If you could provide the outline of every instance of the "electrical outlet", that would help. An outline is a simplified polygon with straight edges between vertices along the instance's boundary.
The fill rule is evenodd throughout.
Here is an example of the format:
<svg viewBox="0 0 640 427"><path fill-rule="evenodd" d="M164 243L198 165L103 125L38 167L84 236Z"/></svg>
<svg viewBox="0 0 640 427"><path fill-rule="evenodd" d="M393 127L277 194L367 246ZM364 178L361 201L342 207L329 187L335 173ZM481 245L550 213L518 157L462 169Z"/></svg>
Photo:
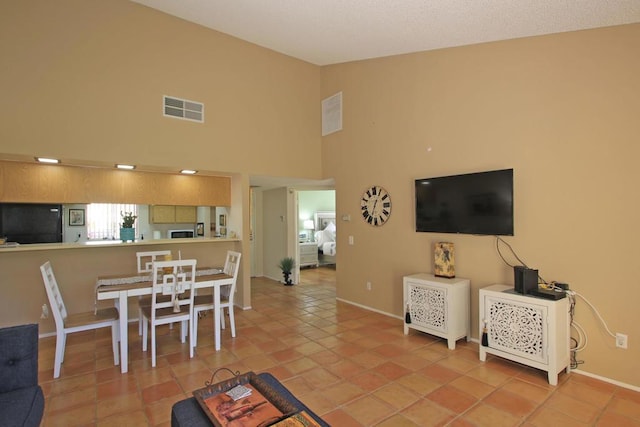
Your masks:
<svg viewBox="0 0 640 427"><path fill-rule="evenodd" d="M371 282L367 282L366 285L366 289L370 291L371 289L372 291L372 286Z"/></svg>
<svg viewBox="0 0 640 427"><path fill-rule="evenodd" d="M620 333L616 333L616 347L624 349L628 349L628 336L625 334Z"/></svg>

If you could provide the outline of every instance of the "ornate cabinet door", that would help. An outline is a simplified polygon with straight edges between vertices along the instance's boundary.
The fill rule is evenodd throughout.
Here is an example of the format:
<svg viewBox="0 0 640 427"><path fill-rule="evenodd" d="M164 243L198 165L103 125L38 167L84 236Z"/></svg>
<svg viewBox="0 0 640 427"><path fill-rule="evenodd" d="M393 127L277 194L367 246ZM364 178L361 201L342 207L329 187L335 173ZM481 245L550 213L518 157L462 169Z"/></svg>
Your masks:
<svg viewBox="0 0 640 427"><path fill-rule="evenodd" d="M491 296L485 297L484 321L487 326L489 347L507 352L542 363L547 363L548 359L547 350L547 339L548 333L546 320L548 316L546 307L534 304L525 304L507 299Z"/></svg>
<svg viewBox="0 0 640 427"><path fill-rule="evenodd" d="M409 282L408 287L408 300L410 317L413 323L427 329L430 329L444 333L447 331L447 289L433 286L427 286Z"/></svg>

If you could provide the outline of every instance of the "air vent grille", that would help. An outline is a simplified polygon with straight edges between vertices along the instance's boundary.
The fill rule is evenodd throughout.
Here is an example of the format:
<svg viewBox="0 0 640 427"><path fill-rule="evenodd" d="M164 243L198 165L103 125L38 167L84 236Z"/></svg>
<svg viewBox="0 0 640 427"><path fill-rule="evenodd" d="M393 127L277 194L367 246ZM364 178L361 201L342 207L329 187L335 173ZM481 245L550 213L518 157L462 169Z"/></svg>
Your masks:
<svg viewBox="0 0 640 427"><path fill-rule="evenodd" d="M163 116L171 117L198 122L204 122L204 104L198 102L167 96L163 96Z"/></svg>

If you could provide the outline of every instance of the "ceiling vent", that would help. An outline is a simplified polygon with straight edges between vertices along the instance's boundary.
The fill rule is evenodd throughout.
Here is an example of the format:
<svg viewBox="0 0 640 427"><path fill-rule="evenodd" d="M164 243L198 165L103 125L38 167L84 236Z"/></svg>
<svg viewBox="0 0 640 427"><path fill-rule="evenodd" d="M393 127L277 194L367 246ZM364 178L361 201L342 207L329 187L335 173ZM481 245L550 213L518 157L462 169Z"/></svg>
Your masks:
<svg viewBox="0 0 640 427"><path fill-rule="evenodd" d="M167 117L171 117L203 123L204 121L204 104L198 102L167 96L163 96L163 115Z"/></svg>

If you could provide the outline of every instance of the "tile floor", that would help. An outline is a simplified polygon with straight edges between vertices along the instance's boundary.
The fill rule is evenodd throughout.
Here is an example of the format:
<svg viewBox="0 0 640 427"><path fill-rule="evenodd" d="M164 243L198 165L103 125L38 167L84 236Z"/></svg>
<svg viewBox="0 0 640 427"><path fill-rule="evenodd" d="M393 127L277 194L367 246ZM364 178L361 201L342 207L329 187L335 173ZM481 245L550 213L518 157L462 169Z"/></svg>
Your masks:
<svg viewBox="0 0 640 427"><path fill-rule="evenodd" d="M187 346L179 343L179 329L160 328L157 368L151 368L149 355L142 352L136 323L130 324L130 372L123 375L113 365L109 331L75 334L69 337L61 378L52 380L55 337L41 339L39 352L40 382L47 397L43 426L170 426L170 409L175 402L191 396L192 391L201 387L217 368L226 367L236 371L270 372L283 382L298 398L334 427L365 426L403 427L408 426L640 426L640 394L578 374L562 374L556 387L548 386L545 373L490 356L486 363L479 362L477 343L458 341L455 351L448 350L444 340L413 331L409 336L403 335L402 321L335 301L335 271L328 268L303 270L302 284L290 287L262 278L252 280L253 310L236 310L237 338L231 339L229 330L223 331L223 350L214 352L211 322L201 321L196 357L189 359Z"/></svg>

